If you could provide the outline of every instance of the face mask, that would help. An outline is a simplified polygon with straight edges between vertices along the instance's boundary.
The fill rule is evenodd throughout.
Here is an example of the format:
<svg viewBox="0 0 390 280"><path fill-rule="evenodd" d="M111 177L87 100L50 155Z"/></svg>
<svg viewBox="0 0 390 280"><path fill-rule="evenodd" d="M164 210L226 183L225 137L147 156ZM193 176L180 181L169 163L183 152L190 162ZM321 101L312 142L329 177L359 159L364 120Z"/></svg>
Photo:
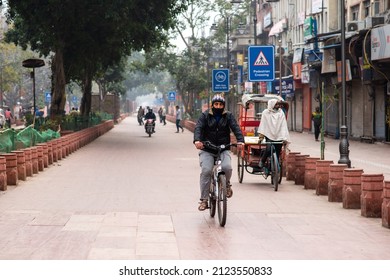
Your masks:
<svg viewBox="0 0 390 280"><path fill-rule="evenodd" d="M224 108L214 108L213 106L212 110L215 115L221 115L223 112Z"/></svg>

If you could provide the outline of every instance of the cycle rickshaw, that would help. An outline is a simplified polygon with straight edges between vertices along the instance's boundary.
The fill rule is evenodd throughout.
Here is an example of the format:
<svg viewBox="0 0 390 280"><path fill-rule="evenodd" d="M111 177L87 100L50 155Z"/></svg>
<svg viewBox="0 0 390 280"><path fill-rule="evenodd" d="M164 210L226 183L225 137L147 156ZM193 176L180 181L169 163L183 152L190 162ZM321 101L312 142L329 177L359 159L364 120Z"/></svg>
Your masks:
<svg viewBox="0 0 390 280"><path fill-rule="evenodd" d="M240 127L245 139L245 145L241 152L238 153L237 166L239 183L243 183L244 171L250 174L257 175L261 175L266 179L270 176L275 191L279 190L277 186L281 183L283 174L283 162L285 158L285 145L283 145L279 159L276 155L274 144L282 144L282 142L278 143L267 143L265 142L259 143L259 138L257 130L261 120L261 112L267 108L268 102L271 99L278 99L287 118L289 105L280 96L272 94L259 95L257 94L244 94L241 103L239 103L239 116L238 120ZM264 168L259 168L259 162L268 145L271 145L271 155L267 160Z"/></svg>

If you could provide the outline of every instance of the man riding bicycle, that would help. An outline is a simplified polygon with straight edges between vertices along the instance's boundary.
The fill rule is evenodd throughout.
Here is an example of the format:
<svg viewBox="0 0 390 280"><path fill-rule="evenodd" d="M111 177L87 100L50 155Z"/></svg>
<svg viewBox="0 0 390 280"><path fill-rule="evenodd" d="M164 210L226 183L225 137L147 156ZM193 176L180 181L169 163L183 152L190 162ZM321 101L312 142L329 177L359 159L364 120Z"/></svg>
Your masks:
<svg viewBox="0 0 390 280"><path fill-rule="evenodd" d="M266 142L289 142L290 140L288 128L285 114L281 108L280 103L277 99L269 99L267 108L262 112L260 124L258 128L259 136L259 142L263 141L264 137L266 138ZM263 168L264 164L271 153L271 148L268 144L265 152L264 152L262 157L259 163L259 167ZM279 158L282 147L282 144L274 144L277 156L279 160Z"/></svg>
<svg viewBox="0 0 390 280"><path fill-rule="evenodd" d="M201 170L200 177L200 191L201 195L198 210L203 211L208 208L208 198L209 188L211 181L216 151L204 146L203 141L209 141L215 145L230 144L230 133L233 132L237 140L238 145L244 145L244 138L239 126L232 113L225 110L225 100L221 95L217 94L212 99L212 108L202 113L197 122L194 132L194 138L193 142L196 148L200 150L199 154L199 158ZM231 158L229 150L226 150L221 153L222 165L222 169L225 173L227 181L227 193L226 195L229 199L233 194L230 181L232 174Z"/></svg>

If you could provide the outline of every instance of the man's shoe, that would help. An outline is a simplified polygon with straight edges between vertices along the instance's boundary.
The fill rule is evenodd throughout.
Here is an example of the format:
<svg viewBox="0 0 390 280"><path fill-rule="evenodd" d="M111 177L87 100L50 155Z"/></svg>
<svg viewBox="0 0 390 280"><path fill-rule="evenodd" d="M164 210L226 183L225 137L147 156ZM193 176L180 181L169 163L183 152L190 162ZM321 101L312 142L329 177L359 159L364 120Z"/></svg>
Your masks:
<svg viewBox="0 0 390 280"><path fill-rule="evenodd" d="M262 169L264 165L265 164L261 161L260 161L258 166L259 166L260 169Z"/></svg>
<svg viewBox="0 0 390 280"><path fill-rule="evenodd" d="M182 134L184 132L184 128L182 128Z"/></svg>
<svg viewBox="0 0 390 280"><path fill-rule="evenodd" d="M201 202L199 204L198 209L199 211L203 211L207 209L208 207L208 201L206 200L201 200Z"/></svg>
<svg viewBox="0 0 390 280"><path fill-rule="evenodd" d="M226 196L227 198L231 198L233 195L232 185L230 184L227 185Z"/></svg>
<svg viewBox="0 0 390 280"><path fill-rule="evenodd" d="M177 133L179 133L179 131L174 132Z"/></svg>

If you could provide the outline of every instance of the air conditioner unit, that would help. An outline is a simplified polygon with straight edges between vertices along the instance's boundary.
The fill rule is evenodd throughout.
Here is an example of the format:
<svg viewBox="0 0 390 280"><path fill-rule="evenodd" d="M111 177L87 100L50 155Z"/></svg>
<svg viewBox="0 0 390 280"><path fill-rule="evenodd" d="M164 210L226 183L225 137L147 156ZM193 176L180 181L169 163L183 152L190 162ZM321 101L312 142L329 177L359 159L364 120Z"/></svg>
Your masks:
<svg viewBox="0 0 390 280"><path fill-rule="evenodd" d="M365 20L365 28L367 29L375 27L375 26L384 24L384 17L380 16L375 16L371 17L367 17Z"/></svg>
<svg viewBox="0 0 390 280"><path fill-rule="evenodd" d="M349 21L351 22L347 22L346 27L347 27L347 31L357 31L361 30L365 28L365 22L363 21Z"/></svg>

